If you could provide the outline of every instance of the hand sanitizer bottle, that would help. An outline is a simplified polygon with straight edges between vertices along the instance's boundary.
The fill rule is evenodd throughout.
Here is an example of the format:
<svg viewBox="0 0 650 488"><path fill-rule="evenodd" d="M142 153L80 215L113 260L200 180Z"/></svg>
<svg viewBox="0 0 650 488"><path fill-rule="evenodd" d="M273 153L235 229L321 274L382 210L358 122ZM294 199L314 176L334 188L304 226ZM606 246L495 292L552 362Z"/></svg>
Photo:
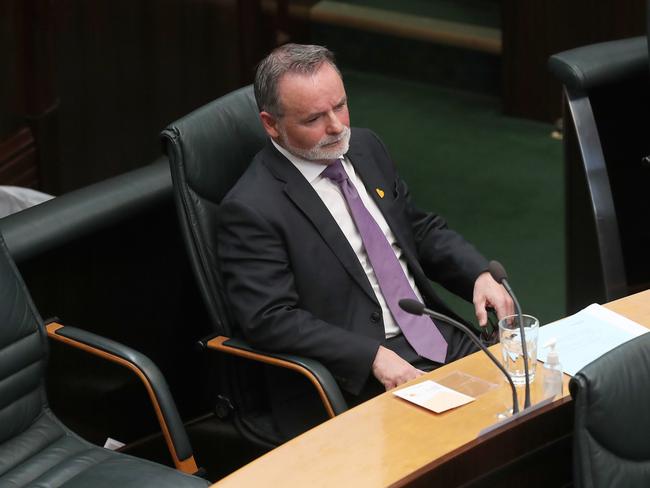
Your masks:
<svg viewBox="0 0 650 488"><path fill-rule="evenodd" d="M559 355L555 349L556 345L556 339L552 338L544 347L549 349L547 356L547 360L544 364L543 369L543 397L546 398L562 394L562 387L563 374L562 367L559 361Z"/></svg>

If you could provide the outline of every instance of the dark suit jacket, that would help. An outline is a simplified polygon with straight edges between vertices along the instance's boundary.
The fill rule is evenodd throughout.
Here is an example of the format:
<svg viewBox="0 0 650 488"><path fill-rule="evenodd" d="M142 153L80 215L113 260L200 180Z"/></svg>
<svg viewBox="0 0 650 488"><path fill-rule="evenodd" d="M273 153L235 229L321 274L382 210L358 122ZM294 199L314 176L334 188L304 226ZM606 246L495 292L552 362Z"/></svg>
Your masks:
<svg viewBox="0 0 650 488"><path fill-rule="evenodd" d="M219 250L226 290L236 320L245 338L254 346L264 350L297 354L317 359L328 367L344 390L358 395L371 374L371 367L379 345L385 340L381 310L359 261L342 232L317 194L295 166L280 154L269 141L222 203L220 211ZM370 130L354 128L352 132L348 156L394 233L427 306L447 314L451 313L436 295L428 279L434 280L463 297L471 300L474 281L487 267L487 260L457 233L449 229L440 216L420 211L413 205L406 184L401 180L383 143ZM452 342L454 331L447 330L442 333ZM384 190L384 198L379 197L376 188Z"/></svg>

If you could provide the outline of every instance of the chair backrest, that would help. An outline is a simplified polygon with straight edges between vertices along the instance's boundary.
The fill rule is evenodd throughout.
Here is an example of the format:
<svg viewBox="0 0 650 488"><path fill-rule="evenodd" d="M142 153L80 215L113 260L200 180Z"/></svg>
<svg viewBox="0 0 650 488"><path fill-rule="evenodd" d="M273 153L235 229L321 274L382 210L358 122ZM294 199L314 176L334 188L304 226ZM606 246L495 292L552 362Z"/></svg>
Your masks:
<svg viewBox="0 0 650 488"><path fill-rule="evenodd" d="M576 374L569 383L570 391L575 403L574 444L574 483L577 488L628 486L650 486L650 408L650 332L618 347L588 365Z"/></svg>
<svg viewBox="0 0 650 488"><path fill-rule="evenodd" d="M46 405L45 390L43 384L47 350L46 340L41 319L6 247L3 237L0 234L0 444L26 430L40 414Z"/></svg>
<svg viewBox="0 0 650 488"><path fill-rule="evenodd" d="M650 102L647 41L645 36L582 47L551 56L549 67L564 84L569 120L565 123L567 267L567 291L568 311L573 312L595 301L609 301L639 290L650 284L650 261L646 257L650 242L650 230L646 223L650 215L650 161L643 159L650 154L650 121L647 108Z"/></svg>
<svg viewBox="0 0 650 488"><path fill-rule="evenodd" d="M217 254L216 229L216 213L221 201L268 139L262 126L251 86L247 86L213 101L171 124L161 133L170 162L175 196L180 218L183 235L205 304L217 332L226 335L237 334L230 325L228 308L225 304Z"/></svg>
<svg viewBox="0 0 650 488"><path fill-rule="evenodd" d="M233 322L227 303L219 265L217 238L217 211L222 200L246 169L257 152L266 144L268 137L262 126L251 86L247 86L211 102L168 126L161 134L170 163L176 204L183 236L194 273L215 332L230 337L239 335L238 327ZM241 433L254 442L266 448L278 443L278 437L269 421L269 408L261 366L224 357L216 372L217 379L212 386L222 398L227 412L234 405L234 420Z"/></svg>

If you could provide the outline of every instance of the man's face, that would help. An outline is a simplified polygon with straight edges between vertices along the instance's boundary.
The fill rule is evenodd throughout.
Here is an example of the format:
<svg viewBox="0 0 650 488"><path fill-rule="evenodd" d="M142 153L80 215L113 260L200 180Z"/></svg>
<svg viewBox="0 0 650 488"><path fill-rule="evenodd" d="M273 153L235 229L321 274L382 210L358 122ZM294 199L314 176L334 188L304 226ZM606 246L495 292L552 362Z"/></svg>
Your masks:
<svg viewBox="0 0 650 488"><path fill-rule="evenodd" d="M278 84L278 94L283 115L279 117L275 117L265 111L260 114L267 133L278 143L292 153L305 159L316 161L328 162L339 157L347 152L350 135L347 99L342 80L334 68L329 63L324 63L314 74L306 75L290 73L283 75Z"/></svg>

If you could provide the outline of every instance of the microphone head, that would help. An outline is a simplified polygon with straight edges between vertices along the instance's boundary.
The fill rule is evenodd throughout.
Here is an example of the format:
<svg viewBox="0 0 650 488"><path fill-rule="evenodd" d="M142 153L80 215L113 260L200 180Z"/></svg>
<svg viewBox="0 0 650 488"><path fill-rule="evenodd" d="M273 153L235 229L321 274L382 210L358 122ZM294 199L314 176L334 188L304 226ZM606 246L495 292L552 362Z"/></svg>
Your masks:
<svg viewBox="0 0 650 488"><path fill-rule="evenodd" d="M408 313L415 315L422 315L426 306L420 302L416 300L410 299L402 299L398 301L400 308Z"/></svg>
<svg viewBox="0 0 650 488"><path fill-rule="evenodd" d="M507 274L502 264L495 260L489 262L488 270L494 280L501 284L503 281L508 279Z"/></svg>

